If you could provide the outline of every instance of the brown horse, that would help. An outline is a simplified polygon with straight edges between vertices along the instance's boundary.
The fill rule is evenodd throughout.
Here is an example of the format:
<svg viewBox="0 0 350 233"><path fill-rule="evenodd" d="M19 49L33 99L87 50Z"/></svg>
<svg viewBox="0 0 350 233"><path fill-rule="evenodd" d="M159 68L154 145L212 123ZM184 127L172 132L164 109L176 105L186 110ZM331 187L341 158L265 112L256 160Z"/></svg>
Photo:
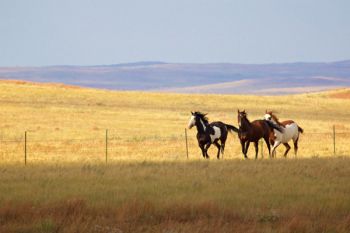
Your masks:
<svg viewBox="0 0 350 233"><path fill-rule="evenodd" d="M270 145L269 140L270 136L274 129L280 131L284 131L279 126L269 121L263 120L257 120L250 122L247 118L247 114L244 109L241 113L238 109L238 120L239 130L238 134L241 144L242 148L242 152L247 160L247 154L250 142L254 142L255 150L256 154L255 155L255 159L257 159L258 153L258 143L261 138L264 139L270 154Z"/></svg>

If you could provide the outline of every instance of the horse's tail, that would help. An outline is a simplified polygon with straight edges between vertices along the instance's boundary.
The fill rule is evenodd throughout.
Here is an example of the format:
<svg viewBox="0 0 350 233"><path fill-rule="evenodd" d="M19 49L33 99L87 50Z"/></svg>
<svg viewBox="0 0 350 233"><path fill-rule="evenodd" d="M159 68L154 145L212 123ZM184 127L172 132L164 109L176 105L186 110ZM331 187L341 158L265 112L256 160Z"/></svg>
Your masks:
<svg viewBox="0 0 350 233"><path fill-rule="evenodd" d="M298 130L301 134L302 133L305 131L300 127L298 125Z"/></svg>
<svg viewBox="0 0 350 233"><path fill-rule="evenodd" d="M269 127L275 129L280 132L283 133L284 131L284 129L280 126L276 124L275 124L272 122L268 120L265 120L265 121L268 125Z"/></svg>
<svg viewBox="0 0 350 233"><path fill-rule="evenodd" d="M227 126L228 131L232 132L230 133L236 132L237 134L239 130L237 129L239 128L234 127L236 126L225 124L226 128Z"/></svg>

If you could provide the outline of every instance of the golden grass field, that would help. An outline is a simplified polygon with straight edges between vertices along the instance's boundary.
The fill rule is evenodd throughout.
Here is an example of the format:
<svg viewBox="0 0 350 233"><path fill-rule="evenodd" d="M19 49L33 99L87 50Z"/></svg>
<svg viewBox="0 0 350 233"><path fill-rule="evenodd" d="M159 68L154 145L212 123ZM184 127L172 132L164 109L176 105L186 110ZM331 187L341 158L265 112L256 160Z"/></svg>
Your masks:
<svg viewBox="0 0 350 233"><path fill-rule="evenodd" d="M350 232L350 226L350 91L346 89L319 93L283 96L203 95L197 95L133 92L120 92L80 88L61 85L28 83L19 81L0 81L0 88L0 210L0 232L216 232ZM281 159L284 149L280 147L276 159L269 159L264 144L264 159L244 161L237 135L229 135L224 160L215 160L216 149L210 148L210 161L204 161L196 144L196 129L188 130L189 148L189 159L186 158L184 131L189 119L191 110L207 111L210 121L218 120L237 126L237 108L246 110L250 120L262 118L266 109L275 110L281 120L293 119L305 130L300 139L298 159L294 159L292 149L287 159ZM108 165L105 164L105 129L108 129ZM336 156L333 155L332 125L336 127ZM27 166L24 166L24 134L27 130ZM248 156L254 158L252 146Z"/></svg>

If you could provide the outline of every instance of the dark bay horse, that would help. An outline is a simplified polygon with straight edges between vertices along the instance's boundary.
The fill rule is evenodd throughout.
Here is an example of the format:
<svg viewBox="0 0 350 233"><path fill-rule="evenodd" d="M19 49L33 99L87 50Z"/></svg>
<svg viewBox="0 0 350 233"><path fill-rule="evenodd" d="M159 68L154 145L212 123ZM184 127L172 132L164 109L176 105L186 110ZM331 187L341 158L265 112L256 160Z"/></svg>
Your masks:
<svg viewBox="0 0 350 233"><path fill-rule="evenodd" d="M266 144L269 151L269 155L271 156L270 144L269 140L272 133L273 135L273 129L280 131L284 131L279 126L269 121L263 120L257 120L250 122L247 117L245 110L241 112L238 109L238 121L239 129L238 136L240 140L244 156L247 160L247 154L250 142L254 142L255 150L256 154L255 155L255 159L257 159L258 153L258 143L261 138L263 138Z"/></svg>
<svg viewBox="0 0 350 233"><path fill-rule="evenodd" d="M226 124L220 121L209 123L205 113L198 112L191 112L192 115L190 119L188 125L189 130L195 125L197 129L197 138L199 146L201 149L203 157L208 159L209 157L207 152L212 143L218 148L217 159L219 159L220 153L224 154L224 150L228 132L238 132L237 128L231 125ZM220 142L222 144L219 144L219 140Z"/></svg>

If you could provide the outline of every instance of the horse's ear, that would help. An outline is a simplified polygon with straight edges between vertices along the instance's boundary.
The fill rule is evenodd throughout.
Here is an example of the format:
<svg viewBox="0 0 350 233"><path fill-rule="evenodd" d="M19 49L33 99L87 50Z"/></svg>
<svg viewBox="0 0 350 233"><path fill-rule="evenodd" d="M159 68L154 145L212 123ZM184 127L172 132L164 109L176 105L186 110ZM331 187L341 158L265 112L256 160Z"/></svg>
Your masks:
<svg viewBox="0 0 350 233"><path fill-rule="evenodd" d="M194 114L191 110L191 114L194 115Z"/></svg>
<svg viewBox="0 0 350 233"><path fill-rule="evenodd" d="M240 112L238 108L237 110L238 114Z"/></svg>
<svg viewBox="0 0 350 233"><path fill-rule="evenodd" d="M247 113L246 112L244 108L243 113Z"/></svg>
<svg viewBox="0 0 350 233"><path fill-rule="evenodd" d="M267 115L268 112L266 108L265 112Z"/></svg>

